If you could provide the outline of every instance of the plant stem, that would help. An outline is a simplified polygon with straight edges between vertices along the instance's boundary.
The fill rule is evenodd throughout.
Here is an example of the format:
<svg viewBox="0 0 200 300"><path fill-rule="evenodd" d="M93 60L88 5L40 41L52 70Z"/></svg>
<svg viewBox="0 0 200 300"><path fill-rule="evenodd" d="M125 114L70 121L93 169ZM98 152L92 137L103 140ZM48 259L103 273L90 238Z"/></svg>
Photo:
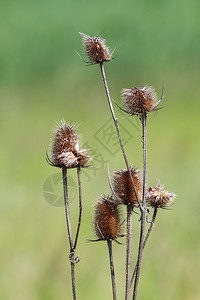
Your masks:
<svg viewBox="0 0 200 300"><path fill-rule="evenodd" d="M67 171L66 167L63 167L62 170L63 183L64 195L64 199L66 218L67 228L68 236L70 247L70 253L69 258L71 266L71 276L72 284L73 300L75 300L77 299L76 292L75 273L75 269L74 256L75 252L73 243L73 239L72 234L70 217L69 206L68 195L67 176Z"/></svg>
<svg viewBox="0 0 200 300"><path fill-rule="evenodd" d="M143 141L143 192L142 203L141 220L140 237L138 253L138 258L137 263L136 274L135 279L133 296L133 300L137 300L137 295L139 279L140 275L141 267L142 256L144 239L145 228L146 204L146 181L147 161L147 131L146 124L147 114L144 112L142 115L142 121Z"/></svg>
<svg viewBox="0 0 200 300"><path fill-rule="evenodd" d="M131 252L132 234L132 207L131 205L127 205L127 230L126 247L126 285L125 296L125 300L129 300L130 299L131 287Z"/></svg>
<svg viewBox="0 0 200 300"><path fill-rule="evenodd" d="M115 277L114 266L113 258L112 247L112 240L107 240L108 249L109 253L110 269L111 274L112 288L113 296L113 300L117 300L116 287Z"/></svg>
<svg viewBox="0 0 200 300"><path fill-rule="evenodd" d="M79 218L77 228L75 239L74 245L74 249L76 249L76 247L78 239L81 223L82 215L82 190L81 186L80 173L81 169L79 165L77 168L77 171L78 182L79 194Z"/></svg>
<svg viewBox="0 0 200 300"><path fill-rule="evenodd" d="M100 63L100 68L103 81L106 93L109 106L111 113L116 129L120 145L123 155L126 166L129 173L129 174L131 181L136 197L140 210L142 211L141 203L140 203L136 190L133 180L130 170L124 147L122 141L119 129L119 127L117 119L115 115L112 103L108 86L105 73L104 67L103 63Z"/></svg>
<svg viewBox="0 0 200 300"><path fill-rule="evenodd" d="M143 244L143 250L145 247L151 232L155 223L155 221L157 214L157 209L155 206L154 211L152 218L151 223L146 236ZM134 270L131 280L131 287L136 273L138 262L138 260Z"/></svg>
<svg viewBox="0 0 200 300"><path fill-rule="evenodd" d="M143 244L143 250L147 242L151 232L155 223L155 221L157 214L157 209L155 206L154 211L152 218L151 223L149 227L148 231Z"/></svg>

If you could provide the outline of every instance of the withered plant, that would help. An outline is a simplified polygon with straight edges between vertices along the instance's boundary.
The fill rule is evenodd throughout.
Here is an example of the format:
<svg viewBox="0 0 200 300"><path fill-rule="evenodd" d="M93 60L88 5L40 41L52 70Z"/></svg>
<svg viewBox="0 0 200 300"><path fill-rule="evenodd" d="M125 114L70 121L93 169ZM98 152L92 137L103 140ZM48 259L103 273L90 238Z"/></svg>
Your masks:
<svg viewBox="0 0 200 300"><path fill-rule="evenodd" d="M64 202L66 218L68 236L70 249L69 254L69 259L71 267L71 276L72 284L73 300L77 299L76 285L75 272L75 264L79 261L79 257L75 255L78 240L82 217L82 192L80 175L81 169L88 166L88 163L91 159L91 157L87 155L85 150L80 149L79 141L79 137L76 133L76 127L74 124L70 126L66 124L63 119L57 126L54 135L52 139L51 148L51 159L47 153L46 161L53 167L57 167L62 169L63 188L64 194ZM72 168L76 168L77 170L78 185L79 195L79 215L75 238L73 239L71 224L68 191L67 171Z"/></svg>
<svg viewBox="0 0 200 300"><path fill-rule="evenodd" d="M95 205L95 209L94 228L97 239L97 240L94 241L107 241L108 250L109 252L110 268L112 285L113 299L116 300L117 298L116 285L115 278L114 263L113 259L112 242L113 240L117 242L117 238L122 237L121 230L120 218L120 214L118 206L119 206L119 202L115 200L114 200L110 197L100 197L96 203Z"/></svg>
<svg viewBox="0 0 200 300"><path fill-rule="evenodd" d="M77 53L87 65L99 65L108 104L117 134L125 165L125 169L114 171L111 179L109 175L108 177L112 195L99 197L95 205L94 218L94 230L96 237L95 241L106 241L108 247L110 266L113 299L116 300L117 296L112 245L113 241L121 245L117 238L126 236L125 296L125 300L131 300L131 291L133 292L132 299L137 300L138 286L140 275L143 251L146 245L153 228L157 215L158 209L168 209L172 204L175 194L164 190L163 186L159 183L155 188L151 187L147 187L147 117L149 113L160 109L159 106L164 96L164 88L162 85L162 94L159 100L154 88L150 86L126 88L122 90L121 94L122 98L122 107L115 102L116 105L126 114L139 119L141 123L141 130L143 149L143 168L142 172L136 168L129 165L122 139L118 122L112 102L105 72L104 63L109 62L113 60L113 51L111 52L104 39L97 37L91 37L83 33L79 33L82 37L82 45L88 60L83 59L80 54ZM69 257L71 268L71 275L73 299L77 299L75 272L75 264L79 261L79 257L75 256L81 223L82 217L82 194L80 174L82 168L87 167L91 157L87 155L86 151L80 148L79 143L79 138L76 132L76 125L66 125L65 121L61 121L56 130L52 141L50 158L47 153L47 162L52 166L57 167L62 169L65 211L66 215L67 230L70 250ZM79 216L75 235L74 239L72 232L68 194L67 171L73 168L77 168L77 172L79 196ZM135 266L133 266L132 257L132 220L133 210L140 215L140 230L138 244L138 248ZM126 207L126 233L122 235L121 230L120 207ZM152 211L152 218L149 222L148 217ZM145 232L145 226L147 222L149 227ZM135 245L138 242L134 240Z"/></svg>
<svg viewBox="0 0 200 300"><path fill-rule="evenodd" d="M166 208L174 197L174 194L166 191L163 191L161 185L154 189L150 187L147 194L147 117L148 113L158 110L158 106L161 102L164 96L163 92L164 88L162 86L162 94L159 100L153 87L146 86L144 87L135 87L122 90L122 96L124 108L121 108L118 104L117 106L125 113L138 117L141 122L142 126L143 156L143 180L141 180L140 172L129 165L119 128L118 121L115 114L106 77L104 66L104 62L109 62L113 60L113 51L111 52L104 39L100 37L92 37L83 33L79 33L82 37L82 42L83 48L88 60L84 59L78 54L84 62L90 65L99 65L108 103L111 114L113 119L121 149L126 166L125 170L114 172L113 177L113 186L110 179L109 179L112 195L119 203L126 206L127 211L126 254L126 273L125 296L125 300L129 300L131 296L131 287L134 280L133 295L133 299L136 300L140 275L143 250L145 246L155 222L158 208ZM132 233L132 213L134 208L139 208L140 212L140 220L141 224L140 229L140 235L138 249L137 260L132 277L131 276L131 255ZM150 207L154 207L154 212L147 234L145 238L145 226L148 209L147 207L147 200Z"/></svg>

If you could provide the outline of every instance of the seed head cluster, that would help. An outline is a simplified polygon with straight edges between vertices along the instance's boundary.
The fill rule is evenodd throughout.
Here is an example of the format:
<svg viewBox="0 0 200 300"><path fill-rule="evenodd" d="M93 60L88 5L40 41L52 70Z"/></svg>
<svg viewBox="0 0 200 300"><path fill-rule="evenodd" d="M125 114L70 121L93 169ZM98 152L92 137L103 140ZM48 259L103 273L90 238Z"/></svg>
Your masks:
<svg viewBox="0 0 200 300"><path fill-rule="evenodd" d="M91 159L87 154L86 156L85 150L81 149L79 149L79 143L78 136L75 132L76 127L74 126L76 125L69 126L71 125L66 125L65 121L61 121L61 122L56 130L55 137L54 135L52 146L52 165L59 167L74 168L79 166L81 167L85 167L90 160Z"/></svg>
<svg viewBox="0 0 200 300"><path fill-rule="evenodd" d="M175 199L176 195L173 193L166 190L163 190L163 185L157 184L159 185L155 188L151 187L149 188L146 196L147 202L148 205L152 207L159 208L165 208L171 206L174 199Z"/></svg>
<svg viewBox="0 0 200 300"><path fill-rule="evenodd" d="M95 208L95 216L94 225L95 233L98 239L101 240L111 240L115 239L120 236L120 215L117 203L113 202L115 201L108 197L100 197L96 203Z"/></svg>
<svg viewBox="0 0 200 300"><path fill-rule="evenodd" d="M122 170L114 172L113 179L113 184L114 190L116 194L121 200L125 205L135 205L137 204L137 200L135 192L132 185L128 170ZM131 168L130 170L133 180L134 184L138 197L139 201L141 201L142 197L142 180L140 171L137 169Z"/></svg>
<svg viewBox="0 0 200 300"><path fill-rule="evenodd" d="M131 115L137 115L142 114L145 112L147 113L156 109L158 100L157 95L154 88L152 87L146 86L142 88L138 87L134 87L130 89L123 89L122 92L122 96L124 104Z"/></svg>
<svg viewBox="0 0 200 300"><path fill-rule="evenodd" d="M79 33L82 37L82 44L85 52L88 58L90 63L93 64L101 63L110 61L111 59L111 55L109 49L106 45L106 41L103 39L99 37L91 37L83 33Z"/></svg>

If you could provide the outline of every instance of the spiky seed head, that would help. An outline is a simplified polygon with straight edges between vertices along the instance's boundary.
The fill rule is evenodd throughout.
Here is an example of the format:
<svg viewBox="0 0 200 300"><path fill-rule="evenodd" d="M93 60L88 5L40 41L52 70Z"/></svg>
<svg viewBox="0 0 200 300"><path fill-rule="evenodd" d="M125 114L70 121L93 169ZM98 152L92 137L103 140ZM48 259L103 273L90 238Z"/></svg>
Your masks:
<svg viewBox="0 0 200 300"><path fill-rule="evenodd" d="M173 193L163 189L163 185L158 184L158 185L156 188L150 187L149 188L146 196L147 204L152 207L159 208L165 208L171 206L174 199L175 199L176 195Z"/></svg>
<svg viewBox="0 0 200 300"><path fill-rule="evenodd" d="M154 88L152 87L146 86L142 88L140 87L134 87L130 89L123 89L122 92L122 96L124 104L130 114L135 115L141 114L145 112L147 113L156 109L156 104L158 101L157 95Z"/></svg>
<svg viewBox="0 0 200 300"><path fill-rule="evenodd" d="M94 225L95 233L98 239L101 240L111 240L115 239L120 236L120 213L119 211L117 201L116 203L109 197L100 197L96 203L95 208L95 214Z"/></svg>
<svg viewBox="0 0 200 300"><path fill-rule="evenodd" d="M90 37L90 36L83 33L79 33L82 37L82 43L84 50L86 54L89 59L90 63L93 64L101 63L110 61L112 59L111 56L109 48L106 45L106 41L100 37Z"/></svg>
<svg viewBox="0 0 200 300"><path fill-rule="evenodd" d="M83 167L87 166L87 163L91 160L90 156L86 155L85 150L81 149L79 149L79 141L78 136L75 132L76 126L74 125L66 125L66 124L64 120L60 122L60 123L56 129L55 135L53 139L52 146L52 165L59 167L73 168L78 167L78 166Z"/></svg>
<svg viewBox="0 0 200 300"><path fill-rule="evenodd" d="M114 172L113 177L113 184L114 190L116 194L121 200L125 205L134 205L138 204L135 192L133 188L129 173L127 169L123 170L122 170ZM140 202L142 199L142 180L140 171L137 169L131 168L130 171L133 179L134 185Z"/></svg>

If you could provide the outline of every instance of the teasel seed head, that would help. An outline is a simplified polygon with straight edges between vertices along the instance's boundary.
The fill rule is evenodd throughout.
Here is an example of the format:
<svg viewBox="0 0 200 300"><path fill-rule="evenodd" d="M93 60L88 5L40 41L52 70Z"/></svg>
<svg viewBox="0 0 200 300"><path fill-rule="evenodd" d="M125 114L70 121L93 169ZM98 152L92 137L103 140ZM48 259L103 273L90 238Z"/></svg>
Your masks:
<svg viewBox="0 0 200 300"><path fill-rule="evenodd" d="M58 124L52 143L52 157L51 161L47 156L47 160L52 166L61 167L71 168L82 167L86 167L88 162L92 159L91 158L90 156L86 155L86 151L82 149L79 149L79 138L77 134L75 133L76 127L74 124L70 126L71 125L66 125L65 121L63 120Z"/></svg>
<svg viewBox="0 0 200 300"><path fill-rule="evenodd" d="M127 169L124 170L116 171L115 171L113 175L113 186L115 193L121 200L125 205L136 205L138 204L135 192L133 188L129 173ZM142 179L140 171L137 169L131 168L130 171L133 179L134 185L140 202L142 199Z"/></svg>
<svg viewBox="0 0 200 300"><path fill-rule="evenodd" d="M143 87L134 87L130 89L123 89L122 92L122 96L124 104L127 108L127 112L131 114L132 115L141 115L141 114L150 112L156 110L156 108L161 101L160 99L158 102L158 98L154 88L152 87L147 86Z"/></svg>
<svg viewBox="0 0 200 300"><path fill-rule="evenodd" d="M96 64L110 61L112 58L112 54L110 54L110 50L109 49L106 45L106 41L100 37L90 37L90 36L83 33L79 33L82 37L82 44L85 52L89 60L89 63L92 64Z"/></svg>
<svg viewBox="0 0 200 300"><path fill-rule="evenodd" d="M95 233L99 241L100 240L116 240L116 238L120 237L120 214L118 206L118 203L110 197L105 197L101 196L98 200L95 205L95 212L94 225Z"/></svg>
<svg viewBox="0 0 200 300"><path fill-rule="evenodd" d="M156 188L150 187L149 188L146 195L147 204L152 207L157 208L166 208L172 205L172 203L176 196L174 193L168 191L163 189L163 185L159 184L158 184Z"/></svg>

